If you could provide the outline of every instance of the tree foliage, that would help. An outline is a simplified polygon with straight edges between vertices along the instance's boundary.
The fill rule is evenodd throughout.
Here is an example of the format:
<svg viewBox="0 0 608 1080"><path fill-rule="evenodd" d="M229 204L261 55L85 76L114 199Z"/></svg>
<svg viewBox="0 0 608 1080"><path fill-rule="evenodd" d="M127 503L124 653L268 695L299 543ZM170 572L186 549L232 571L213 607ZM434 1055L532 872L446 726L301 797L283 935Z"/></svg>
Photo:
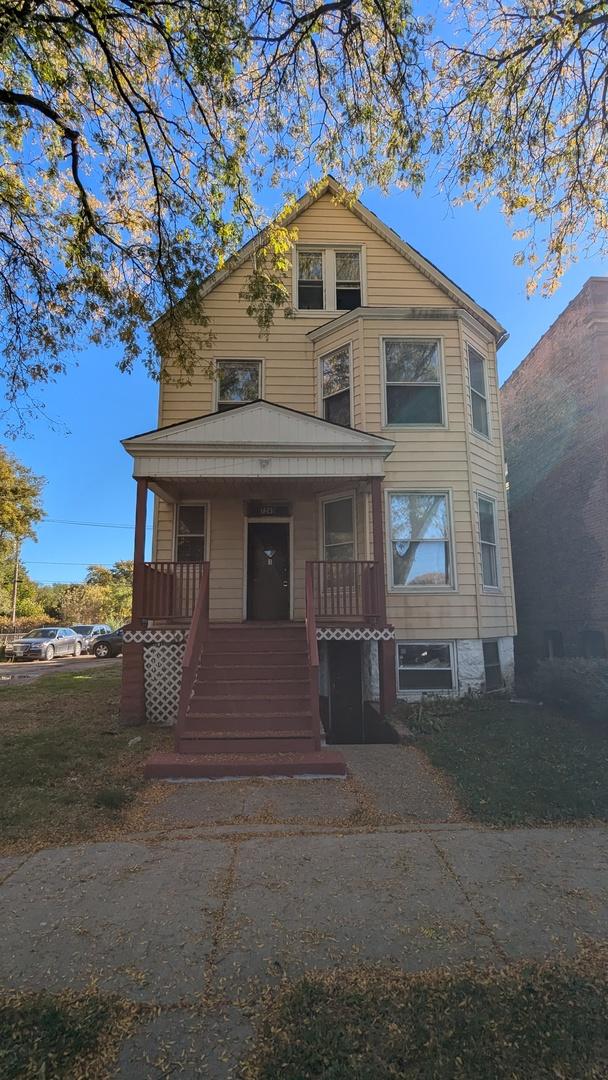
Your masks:
<svg viewBox="0 0 608 1080"><path fill-rule="evenodd" d="M198 285L260 222L255 196L258 184L289 181L312 167L339 169L351 178L383 180L395 167L406 176L421 135L418 42L424 27L412 16L407 0L130 0L0 0L0 280L5 377L14 400L35 381L46 380L63 370L65 347L73 348L76 329L88 325L94 342L120 339L124 352L122 366L127 370L142 350L140 330L166 309L146 361L156 370L156 349L172 352L187 374L195 360L185 325L205 319L198 300ZM260 255L252 280L250 304L263 325L276 303L283 301L285 237L279 226Z"/></svg>
<svg viewBox="0 0 608 1080"><path fill-rule="evenodd" d="M579 249L608 254L608 3L604 0L569 0L557 4L551 0L465 0L450 27L450 38L437 43L434 104L439 116L434 121L434 148L443 155L447 183L479 203L497 195L507 217L524 219L516 234L523 244L516 261L529 260L534 268L529 287L533 289L542 281L545 292L551 292Z"/></svg>
<svg viewBox="0 0 608 1080"><path fill-rule="evenodd" d="M206 319L198 285L264 222L258 207L262 185L278 188L288 211L302 182L331 171L354 191L367 184L422 186L429 160L454 196L484 200L496 194L522 237L521 259L531 259L535 278L551 289L581 242L606 250L608 7L606 0L462 0L439 34L403 0L0 0L0 332L10 401L22 401L30 386L60 374L84 327L94 342L121 342L125 370L140 356L157 373L159 355L171 355L186 380L194 368ZM293 232L284 214L270 226L256 252L244 299L263 332L287 300L286 275Z"/></svg>
<svg viewBox="0 0 608 1080"><path fill-rule="evenodd" d="M35 524L43 519L41 496L44 481L0 446L0 556L6 556L7 552L14 547L14 541L35 537Z"/></svg>

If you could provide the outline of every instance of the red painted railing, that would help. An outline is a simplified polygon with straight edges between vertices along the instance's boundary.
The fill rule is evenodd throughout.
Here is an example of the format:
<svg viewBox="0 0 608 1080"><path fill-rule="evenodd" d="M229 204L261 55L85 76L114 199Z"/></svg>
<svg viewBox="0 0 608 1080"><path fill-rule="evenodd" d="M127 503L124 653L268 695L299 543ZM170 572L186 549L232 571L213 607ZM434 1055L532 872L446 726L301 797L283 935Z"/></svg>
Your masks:
<svg viewBox="0 0 608 1080"><path fill-rule="evenodd" d="M209 632L209 582L210 572L209 562L201 564L202 571L199 589L195 605L182 664L182 675L178 711L178 731L184 727L197 671L201 657Z"/></svg>
<svg viewBox="0 0 608 1080"><path fill-rule="evenodd" d="M143 580L141 590L141 599L138 603L142 610L134 613L136 618L179 620L192 618L203 574L204 563L156 561L143 563Z"/></svg>
<svg viewBox="0 0 608 1080"><path fill-rule="evenodd" d="M307 568L310 572L313 591L315 616L320 620L339 621L343 620L364 623L377 621L380 611L378 593L378 581L377 564L372 561L318 561L307 563Z"/></svg>
<svg viewBox="0 0 608 1080"><path fill-rule="evenodd" d="M317 638L313 569L315 564L308 562L306 566L305 577L305 618L308 654L311 703L314 728L315 748L319 750L321 742L321 723L319 701L320 684L319 679L319 656Z"/></svg>

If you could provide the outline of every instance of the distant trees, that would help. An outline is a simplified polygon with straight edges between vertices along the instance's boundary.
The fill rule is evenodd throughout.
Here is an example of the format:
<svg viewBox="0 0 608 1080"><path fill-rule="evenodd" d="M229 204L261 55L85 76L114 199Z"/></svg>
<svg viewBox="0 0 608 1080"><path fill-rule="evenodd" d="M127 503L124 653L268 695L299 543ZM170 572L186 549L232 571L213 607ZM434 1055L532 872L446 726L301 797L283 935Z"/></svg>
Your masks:
<svg viewBox="0 0 608 1080"><path fill-rule="evenodd" d="M109 568L92 564L88 569L84 583L58 584L38 587L38 598L47 619L65 625L105 622L115 625L125 622L130 617L132 587L133 561L121 560Z"/></svg>

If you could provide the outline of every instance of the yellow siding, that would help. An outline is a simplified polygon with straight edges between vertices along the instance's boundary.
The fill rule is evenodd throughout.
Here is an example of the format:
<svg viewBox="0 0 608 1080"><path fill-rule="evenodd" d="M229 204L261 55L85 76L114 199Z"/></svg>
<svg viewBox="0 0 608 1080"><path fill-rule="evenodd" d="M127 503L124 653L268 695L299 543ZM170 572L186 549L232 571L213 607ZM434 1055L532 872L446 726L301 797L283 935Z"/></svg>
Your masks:
<svg viewBox="0 0 608 1080"><path fill-rule="evenodd" d="M309 244L353 243L363 245L367 281L367 307L452 308L454 317L412 320L379 317L355 319L313 344L308 333L336 316L326 312L307 312L288 319L279 313L267 339L260 338L255 322L247 316L241 294L250 271L245 264L215 288L204 301L214 337L213 349L201 348L201 370L187 387L161 384L160 425L167 425L214 411L214 385L207 371L215 358L255 358L263 360L263 396L274 403L320 415L319 361L322 355L347 342L352 348L354 426L392 439L397 446L386 462L385 489L446 490L450 492L457 585L456 591L415 593L387 592L388 616L400 637L458 638L511 635L514 631L514 612L494 345L483 330L476 331L472 320L459 318L454 302L374 231L326 194L297 220L298 242ZM447 420L445 428L383 428L381 336L403 335L441 337L444 368ZM210 512L211 614L214 619L242 619L245 533L242 498L213 498ZM310 498L291 500L294 505L295 617L303 617L304 560L320 556L318 496L312 483ZM490 595L482 590L476 503L477 489L497 499L502 591ZM465 341L470 341L487 359L491 442L472 434ZM357 557L372 556L371 504L363 490L357 497ZM161 504L157 513L155 557L172 558L173 530L171 509ZM206 330L192 330L203 340Z"/></svg>

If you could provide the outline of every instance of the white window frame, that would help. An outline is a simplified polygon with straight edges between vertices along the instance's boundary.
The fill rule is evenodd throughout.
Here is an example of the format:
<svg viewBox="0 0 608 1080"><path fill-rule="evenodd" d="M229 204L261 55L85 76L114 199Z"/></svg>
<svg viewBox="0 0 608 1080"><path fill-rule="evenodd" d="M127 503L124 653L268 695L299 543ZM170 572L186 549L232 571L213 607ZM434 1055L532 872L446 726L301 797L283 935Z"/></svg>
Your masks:
<svg viewBox="0 0 608 1080"><path fill-rule="evenodd" d="M239 364L252 363L257 363L259 366L259 399L264 399L264 383L265 365L264 358L252 356L240 357L230 355L228 356L216 356L213 360L214 370L213 411L218 413L220 404L219 391L219 372L218 365L225 363L235 363ZM225 409L226 413L231 409ZM248 404L244 402L241 404Z"/></svg>
<svg viewBox="0 0 608 1080"><path fill-rule="evenodd" d="M495 593L501 592L501 570L499 546L498 519L498 508L497 499L483 491L479 489L476 493L477 527L477 531L479 546L480 573L482 586L484 592ZM494 542L496 569L497 584L493 586L488 584L484 581L483 566L483 544L490 541L483 541L481 535L481 523L480 500L484 500L492 505L494 534Z"/></svg>
<svg viewBox="0 0 608 1080"><path fill-rule="evenodd" d="M319 406L318 413L319 417L324 419L324 404L325 398L323 392L323 361L345 348L348 348L349 356L349 380L350 402L350 427L354 427L354 417L353 354L352 342L348 341L331 349L320 356L318 364L319 392Z"/></svg>
<svg viewBox="0 0 608 1080"><path fill-rule="evenodd" d="M467 373L469 392L469 404L471 420L471 430L474 436L488 442L492 443L492 427L490 413L489 391L488 384L488 359L481 350L474 345L467 341L466 343L467 359ZM483 395L472 386L471 373L470 355L472 349L483 362L483 368L482 366L485 395ZM488 431L487 435L476 428L474 423L473 400L473 395L475 395L484 401Z"/></svg>
<svg viewBox="0 0 608 1080"><path fill-rule="evenodd" d="M292 311L300 317L318 317L321 313L339 316L348 314L348 310L337 310L335 253L339 251L350 252L358 252L360 257L360 270L361 306L365 306L367 302L366 271L366 262L365 245L356 243L351 244L345 243L326 244L303 243L294 245L292 263ZM323 309L300 309L298 306L299 254L301 252L321 252L323 261Z"/></svg>
<svg viewBox="0 0 608 1080"><path fill-rule="evenodd" d="M444 352L444 340L442 336L436 335L431 336L427 333L415 334L411 333L403 334L382 334L379 339L379 348L381 387L382 427L392 430L418 431L448 429L448 420ZM416 342L421 340L437 342L439 349L439 371L440 379L439 383L442 418L442 422L429 424L413 424L389 422L388 416L387 387L386 370L385 342L396 339ZM421 383L417 385L438 385ZM416 385L414 384L401 384L405 385Z"/></svg>
<svg viewBox="0 0 608 1080"><path fill-rule="evenodd" d="M357 494L355 489L348 490L324 495L319 498L319 515L320 519L319 538L319 556L321 561L325 561L326 544L325 541L325 504L351 499L352 505L353 533L353 561L358 560L357 529Z"/></svg>
<svg viewBox="0 0 608 1080"><path fill-rule="evenodd" d="M185 500L178 500L174 505L173 522L173 538L172 542L173 556L173 561L178 562L177 554L178 542L178 527L179 511L181 507L199 507L204 509L205 515L205 525L203 561L209 561L210 543L210 502L207 500L193 499Z"/></svg>
<svg viewBox="0 0 608 1080"><path fill-rule="evenodd" d="M422 488L405 487L401 485L385 489L385 554L387 570L388 592L397 594L410 593L437 593L450 594L458 592L457 562L453 513L453 498L451 489L442 488L436 489L429 486ZM449 554L449 572L450 580L449 584L427 585L398 585L393 582L393 570L391 528L391 495L408 495L440 495L445 497L447 510Z"/></svg>
<svg viewBox="0 0 608 1080"><path fill-rule="evenodd" d="M423 695L436 696L452 696L458 692L458 678L456 662L457 656L454 640L438 639L400 639L395 641L395 662L397 697L406 698L418 698ZM401 668L399 662L399 646L407 646L409 645L429 645L434 646L447 645L449 650L452 685L449 689L437 689L419 688L401 689L399 681L399 670L417 670L412 666Z"/></svg>

